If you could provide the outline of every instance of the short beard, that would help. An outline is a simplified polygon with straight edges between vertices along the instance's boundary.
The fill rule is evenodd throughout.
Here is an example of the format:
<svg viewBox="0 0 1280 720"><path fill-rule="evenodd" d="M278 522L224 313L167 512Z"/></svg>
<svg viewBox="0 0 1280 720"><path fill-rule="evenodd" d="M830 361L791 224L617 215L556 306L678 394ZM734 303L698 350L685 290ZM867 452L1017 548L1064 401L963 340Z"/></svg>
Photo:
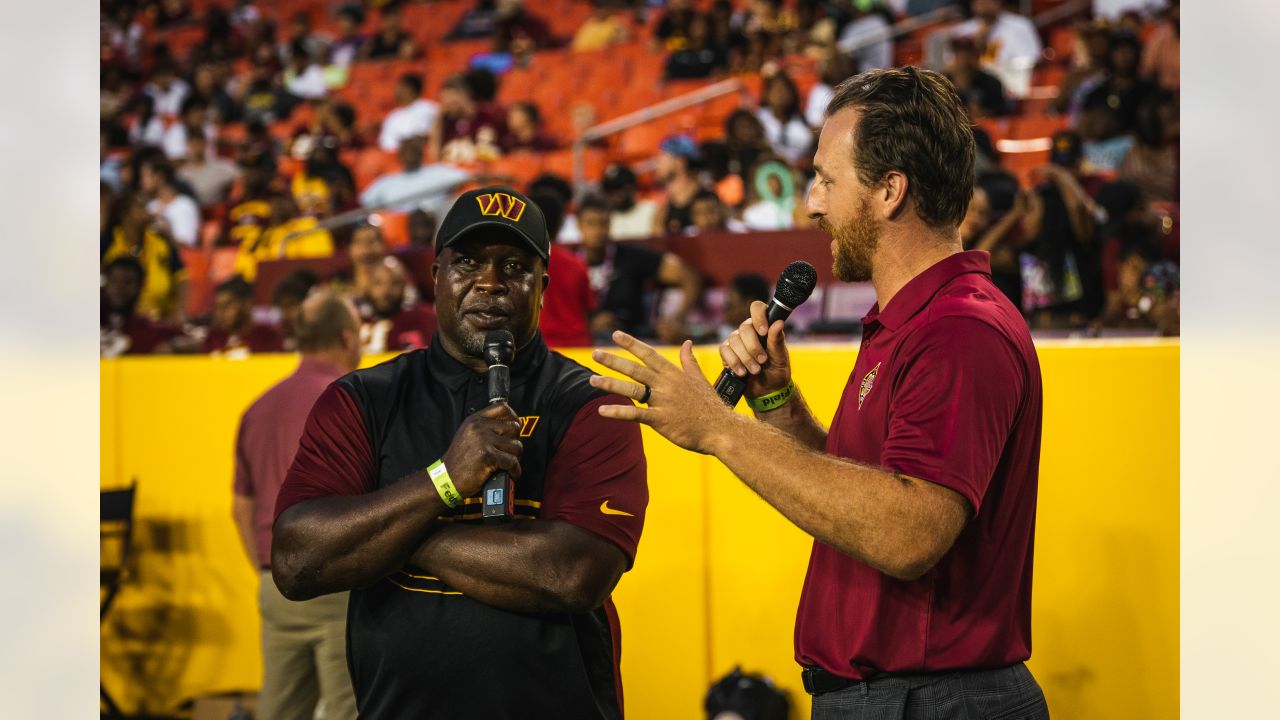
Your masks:
<svg viewBox="0 0 1280 720"><path fill-rule="evenodd" d="M872 256L878 247L880 230L873 220L869 200L863 199L860 204L856 216L849 222L834 228L825 217L820 219L818 224L821 229L831 235L835 241L835 248L833 254L833 273L838 280L846 282L866 282L872 279Z"/></svg>

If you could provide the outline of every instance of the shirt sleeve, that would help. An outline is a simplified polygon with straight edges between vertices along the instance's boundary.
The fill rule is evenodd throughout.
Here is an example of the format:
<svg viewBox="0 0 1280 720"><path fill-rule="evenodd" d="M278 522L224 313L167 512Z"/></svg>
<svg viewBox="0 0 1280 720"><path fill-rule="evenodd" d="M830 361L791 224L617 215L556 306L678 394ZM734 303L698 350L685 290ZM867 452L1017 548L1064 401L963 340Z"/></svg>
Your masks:
<svg viewBox="0 0 1280 720"><path fill-rule="evenodd" d="M305 424L299 447L276 499L275 519L291 506L306 500L336 495L355 496L372 491L375 484L375 463L371 445L361 412L347 391L337 384L330 384L317 400Z"/></svg>
<svg viewBox="0 0 1280 720"><path fill-rule="evenodd" d="M977 319L964 317L948 317L937 320L918 331L902 349L906 363L897 373L889 415L888 434L880 459L881 465L895 472L938 484L962 494L977 515L1022 402L1026 379L1022 361L1010 342L993 327Z"/></svg>
<svg viewBox="0 0 1280 720"><path fill-rule="evenodd" d="M242 417L237 432L237 440L235 448L235 466L233 486L234 495L245 497L252 497L256 496L250 464L248 460L244 444L246 431L246 421Z"/></svg>
<svg viewBox="0 0 1280 720"><path fill-rule="evenodd" d="M612 394L591 401L580 408L548 467L541 517L565 521L608 539L626 553L629 568L633 563L642 530L648 499L646 464L639 425L601 417L596 410L604 404L631 404L626 400Z"/></svg>

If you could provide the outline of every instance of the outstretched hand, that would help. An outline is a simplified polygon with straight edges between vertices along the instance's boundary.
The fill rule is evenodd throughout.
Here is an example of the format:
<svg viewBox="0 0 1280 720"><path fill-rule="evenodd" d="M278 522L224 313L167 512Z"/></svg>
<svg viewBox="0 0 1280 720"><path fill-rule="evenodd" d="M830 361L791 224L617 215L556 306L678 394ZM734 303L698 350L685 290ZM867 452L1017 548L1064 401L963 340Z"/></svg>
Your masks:
<svg viewBox="0 0 1280 720"><path fill-rule="evenodd" d="M731 430L729 425L742 419L720 400L704 376L692 352L692 342L687 340L680 347L680 368L664 358L649 345L619 330L612 335L615 343L642 362L638 362L597 349L593 353L594 360L634 381L595 375L590 378L590 385L638 402L645 400L646 385L649 389L646 407L622 405L602 405L598 412L605 417L644 423L680 447L704 454L714 454L716 440Z"/></svg>

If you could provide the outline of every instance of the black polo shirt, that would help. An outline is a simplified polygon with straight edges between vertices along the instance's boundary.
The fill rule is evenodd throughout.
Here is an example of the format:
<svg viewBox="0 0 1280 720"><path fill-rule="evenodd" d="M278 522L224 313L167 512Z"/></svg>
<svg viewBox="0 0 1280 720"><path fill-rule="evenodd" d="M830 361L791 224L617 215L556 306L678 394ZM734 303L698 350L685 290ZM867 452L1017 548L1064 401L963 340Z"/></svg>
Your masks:
<svg viewBox="0 0 1280 720"><path fill-rule="evenodd" d="M352 590L348 618L348 657L361 717L367 720L443 718L621 718L620 626L612 602L586 614L522 614L494 608L476 601L411 565L369 586ZM313 408L296 457L277 501L276 516L297 502L314 497L369 493L425 468L443 455L462 420L488 403L486 378L451 357L434 338L428 349L408 352L380 365L346 375L329 387ZM515 485L515 516L524 520L557 519L580 526L617 544L633 562L647 502L643 453L638 426L598 417L597 407L620 400L588 385L589 369L547 349L539 334L514 358L509 404L522 416L522 475ZM472 498L439 518L447 522L480 523L479 498Z"/></svg>

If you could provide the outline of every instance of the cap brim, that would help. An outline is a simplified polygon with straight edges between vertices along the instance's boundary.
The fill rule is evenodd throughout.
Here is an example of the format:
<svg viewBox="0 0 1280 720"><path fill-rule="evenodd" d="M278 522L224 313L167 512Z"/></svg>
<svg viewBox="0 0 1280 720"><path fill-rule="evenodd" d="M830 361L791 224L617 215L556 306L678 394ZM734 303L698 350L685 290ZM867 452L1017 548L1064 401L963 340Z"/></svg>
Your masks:
<svg viewBox="0 0 1280 720"><path fill-rule="evenodd" d="M438 249L443 249L457 243L463 239L479 230L490 228L500 229L524 242L537 255L545 261L549 260L549 246L545 252L539 247L537 243L520 230L505 222L494 220L483 220L468 225L454 233L447 241L440 244Z"/></svg>

